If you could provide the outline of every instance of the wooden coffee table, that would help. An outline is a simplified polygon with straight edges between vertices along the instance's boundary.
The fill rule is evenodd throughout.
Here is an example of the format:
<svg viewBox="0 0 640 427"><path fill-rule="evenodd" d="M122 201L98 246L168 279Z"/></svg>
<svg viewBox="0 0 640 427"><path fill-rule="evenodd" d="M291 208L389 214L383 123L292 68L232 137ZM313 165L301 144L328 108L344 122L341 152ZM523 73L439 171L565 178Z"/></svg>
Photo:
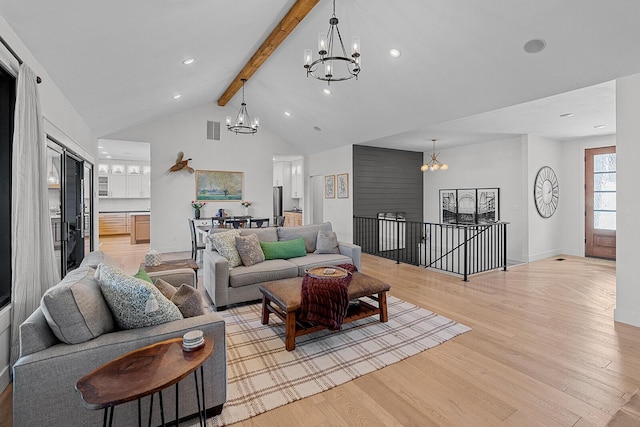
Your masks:
<svg viewBox="0 0 640 427"><path fill-rule="evenodd" d="M153 393L159 393L162 424L165 424L163 407L162 390L175 384L176 390L175 420L179 420L178 389L178 382L193 372L195 378L200 424L204 426L206 418L206 409L204 389L204 371L202 365L212 355L214 344L212 337L205 337L205 345L198 350L187 352L182 349L182 338L175 338L153 344L128 353L96 369L79 380L75 388L80 392L84 406L90 409L104 409L103 426L112 424L114 406L138 399L138 424L141 425L140 398L151 395L151 400L149 418L150 422L153 408ZM198 389L197 368L200 368L200 380L201 390ZM201 405L200 394L202 394L202 407Z"/></svg>
<svg viewBox="0 0 640 427"><path fill-rule="evenodd" d="M263 295L262 304L262 317L261 321L263 325L268 324L270 313L276 314L285 324L285 349L291 351L295 349L295 338L307 334L326 329L325 326L300 321L298 317L300 312L301 302L302 276L288 279L278 280L262 284L259 289ZM390 290L390 285L377 279L355 271L348 287L348 296L350 300L360 300L355 304L351 304L343 323L344 324L370 316L379 315L380 322L388 322L386 292ZM367 301L378 302L374 305ZM359 298L367 298L368 301L363 300Z"/></svg>

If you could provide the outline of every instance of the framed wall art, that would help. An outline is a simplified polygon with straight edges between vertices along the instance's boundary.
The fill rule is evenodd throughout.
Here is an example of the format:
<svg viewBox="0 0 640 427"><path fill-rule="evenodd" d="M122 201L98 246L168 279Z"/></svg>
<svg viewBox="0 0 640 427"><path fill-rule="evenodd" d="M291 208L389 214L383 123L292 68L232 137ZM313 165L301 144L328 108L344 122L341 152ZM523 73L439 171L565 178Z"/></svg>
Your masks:
<svg viewBox="0 0 640 427"><path fill-rule="evenodd" d="M457 223L462 224L475 224L477 219L476 193L476 189L457 189Z"/></svg>
<svg viewBox="0 0 640 427"><path fill-rule="evenodd" d="M499 220L499 188L481 188L477 190L477 223L480 224L493 223Z"/></svg>
<svg viewBox="0 0 640 427"><path fill-rule="evenodd" d="M335 198L335 175L328 175L326 176L325 177L325 198Z"/></svg>
<svg viewBox="0 0 640 427"><path fill-rule="evenodd" d="M499 213L499 188L478 188L474 189L443 189L439 190L440 223L444 224L488 224L498 222L500 218Z"/></svg>
<svg viewBox="0 0 640 427"><path fill-rule="evenodd" d="M338 174L337 177L337 197L340 198L348 198L349 196L349 192L348 173L344 173L346 174Z"/></svg>
<svg viewBox="0 0 640 427"><path fill-rule="evenodd" d="M239 201L243 200L243 172L218 171L196 170L196 201Z"/></svg>
<svg viewBox="0 0 640 427"><path fill-rule="evenodd" d="M444 224L449 224L457 222L457 194L455 189L453 190L440 190L440 222Z"/></svg>

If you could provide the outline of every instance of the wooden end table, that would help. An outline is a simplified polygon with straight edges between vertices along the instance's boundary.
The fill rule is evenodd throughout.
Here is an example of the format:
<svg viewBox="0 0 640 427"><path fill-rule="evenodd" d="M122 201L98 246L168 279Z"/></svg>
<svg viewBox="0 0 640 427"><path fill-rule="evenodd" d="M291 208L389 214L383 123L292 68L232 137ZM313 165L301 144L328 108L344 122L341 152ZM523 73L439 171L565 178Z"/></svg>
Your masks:
<svg viewBox="0 0 640 427"><path fill-rule="evenodd" d="M149 414L149 423L151 423L154 393L159 394L162 425L165 425L162 394L162 390L175 384L176 398L175 418L177 426L179 418L178 382L193 372L195 379L200 425L205 426L206 412L203 363L211 356L214 346L213 338L205 336L205 346L197 350L189 352L182 350L182 338L176 338L163 341L135 350L117 358L86 375L77 382L76 389L80 392L84 406L90 409L104 409L103 426L112 425L114 406L138 399L138 425L141 426L141 398L151 395ZM197 369L200 368L200 389L199 391ZM202 407L201 405L200 394L202 394Z"/></svg>
<svg viewBox="0 0 640 427"><path fill-rule="evenodd" d="M143 268L147 272L158 272L176 269L183 268L189 268L193 269L196 275L199 268L195 260L190 258L188 259L182 259L162 261L162 263L156 266L147 266L143 263L140 264L140 268Z"/></svg>

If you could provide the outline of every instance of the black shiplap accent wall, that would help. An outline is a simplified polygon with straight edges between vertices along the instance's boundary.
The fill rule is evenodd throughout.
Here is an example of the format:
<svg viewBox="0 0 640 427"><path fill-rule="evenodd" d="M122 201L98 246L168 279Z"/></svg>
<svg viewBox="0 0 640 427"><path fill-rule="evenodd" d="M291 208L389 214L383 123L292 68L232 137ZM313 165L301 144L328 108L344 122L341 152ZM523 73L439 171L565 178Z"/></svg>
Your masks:
<svg viewBox="0 0 640 427"><path fill-rule="evenodd" d="M353 145L353 210L355 216L374 217L380 212L406 212L406 220L422 222L423 218L423 174L420 170L423 160L423 153L357 145Z"/></svg>

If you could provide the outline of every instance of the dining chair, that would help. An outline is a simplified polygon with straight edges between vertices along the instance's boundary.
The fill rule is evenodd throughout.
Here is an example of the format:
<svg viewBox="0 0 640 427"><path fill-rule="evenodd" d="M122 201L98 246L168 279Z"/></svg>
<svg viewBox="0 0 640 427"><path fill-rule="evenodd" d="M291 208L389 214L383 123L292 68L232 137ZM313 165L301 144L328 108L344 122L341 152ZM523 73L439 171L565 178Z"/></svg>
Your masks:
<svg viewBox="0 0 640 427"><path fill-rule="evenodd" d="M277 216L276 219L276 225L279 226L284 226L285 217L283 216Z"/></svg>
<svg viewBox="0 0 640 427"><path fill-rule="evenodd" d="M191 235L192 251L191 255L192 259L197 260L197 254L199 250L203 250L206 248L205 243L200 242L197 235L195 228L195 224L194 219L188 218Z"/></svg>

